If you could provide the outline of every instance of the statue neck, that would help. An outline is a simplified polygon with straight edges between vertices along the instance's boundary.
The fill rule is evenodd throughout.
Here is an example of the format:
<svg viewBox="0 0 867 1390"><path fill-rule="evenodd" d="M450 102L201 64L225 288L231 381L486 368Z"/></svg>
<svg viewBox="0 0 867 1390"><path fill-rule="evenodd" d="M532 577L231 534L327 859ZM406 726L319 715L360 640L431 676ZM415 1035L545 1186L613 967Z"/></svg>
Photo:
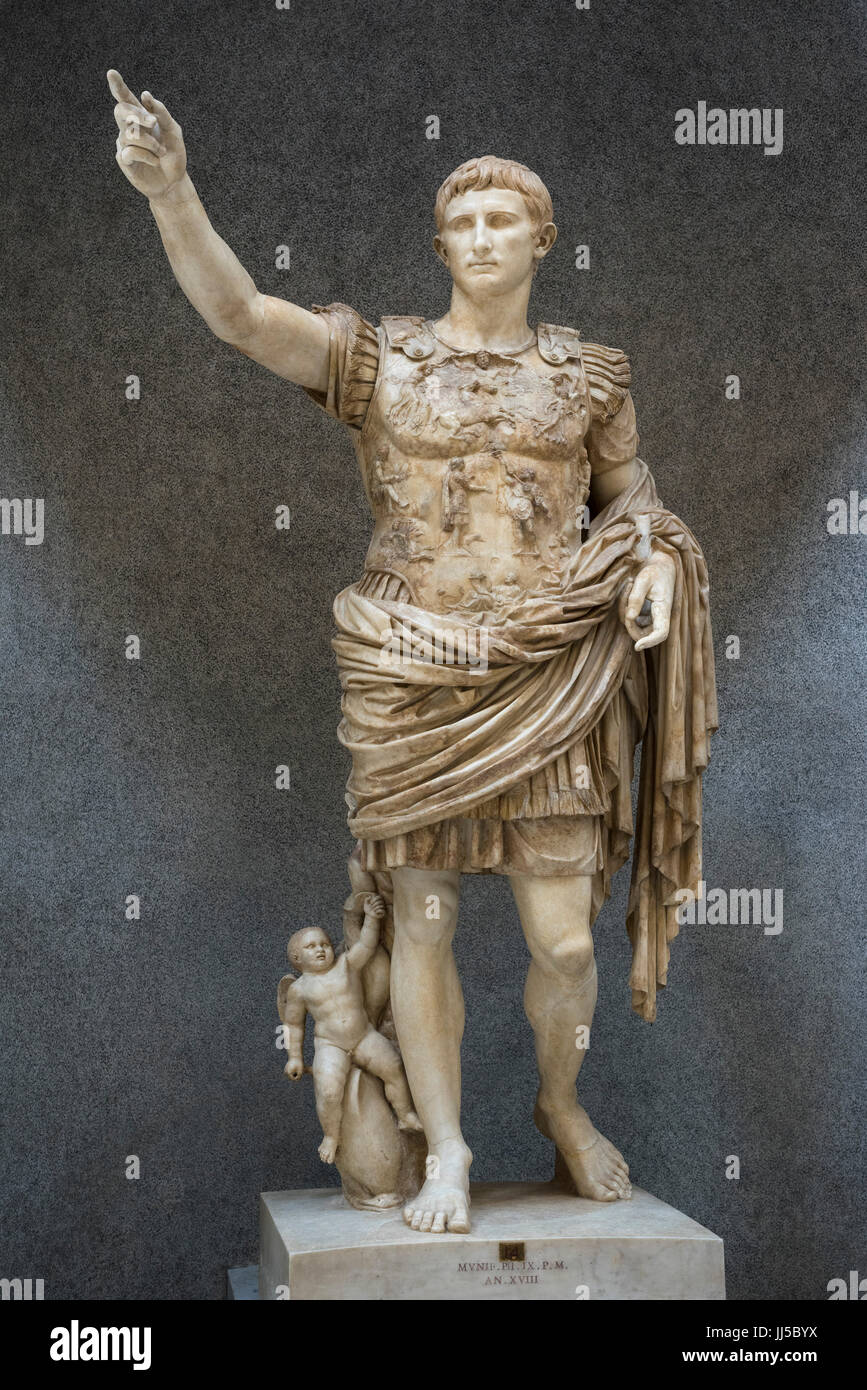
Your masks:
<svg viewBox="0 0 867 1390"><path fill-rule="evenodd" d="M491 351L513 349L532 336L526 316L532 282L528 281L509 293L501 296L470 299L457 285L453 286L450 308L444 316L434 324L435 331L450 344L462 350L473 351L484 349Z"/></svg>

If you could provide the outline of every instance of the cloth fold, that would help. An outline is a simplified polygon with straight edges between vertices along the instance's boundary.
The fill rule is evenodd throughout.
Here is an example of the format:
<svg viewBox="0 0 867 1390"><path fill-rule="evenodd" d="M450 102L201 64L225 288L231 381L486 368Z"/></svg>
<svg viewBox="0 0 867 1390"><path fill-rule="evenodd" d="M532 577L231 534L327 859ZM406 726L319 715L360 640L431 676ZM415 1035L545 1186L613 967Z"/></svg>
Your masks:
<svg viewBox="0 0 867 1390"><path fill-rule="evenodd" d="M597 727L609 804L604 816L603 866L593 878L593 917L610 892L611 880L628 856L633 827L631 784L635 743L643 741L627 929L632 943L632 1006L645 1020L655 1018L657 989L666 983L670 943L678 931L675 894L684 887L696 892L701 878L701 775L709 761L709 737L718 724L706 567L700 547L688 528L661 504L648 468L641 461L636 479L595 517L556 597L535 597L515 604L494 627L471 624L461 617L433 613L412 604L364 595L351 585L335 599L335 648L343 693L339 738L353 756L347 796L350 830L361 839L378 840L465 814L543 768ZM676 579L669 637L658 647L638 654L619 617L619 598L642 564L648 529L653 546L674 559Z"/></svg>

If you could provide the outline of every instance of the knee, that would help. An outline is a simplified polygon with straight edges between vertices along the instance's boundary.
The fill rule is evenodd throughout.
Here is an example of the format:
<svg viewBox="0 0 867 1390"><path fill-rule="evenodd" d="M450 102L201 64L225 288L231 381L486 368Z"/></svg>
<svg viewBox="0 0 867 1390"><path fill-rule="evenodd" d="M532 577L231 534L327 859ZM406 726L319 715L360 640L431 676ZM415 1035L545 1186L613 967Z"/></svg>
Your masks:
<svg viewBox="0 0 867 1390"><path fill-rule="evenodd" d="M324 1105L333 1105L339 1103L342 1099L345 1086L345 1077L330 1076L317 1082L316 1087L317 1100Z"/></svg>
<svg viewBox="0 0 867 1390"><path fill-rule="evenodd" d="M532 950L533 958L542 969L577 984L581 983L591 975L594 967L594 949L592 936L589 930L564 930L559 935L553 936L543 944L536 943Z"/></svg>

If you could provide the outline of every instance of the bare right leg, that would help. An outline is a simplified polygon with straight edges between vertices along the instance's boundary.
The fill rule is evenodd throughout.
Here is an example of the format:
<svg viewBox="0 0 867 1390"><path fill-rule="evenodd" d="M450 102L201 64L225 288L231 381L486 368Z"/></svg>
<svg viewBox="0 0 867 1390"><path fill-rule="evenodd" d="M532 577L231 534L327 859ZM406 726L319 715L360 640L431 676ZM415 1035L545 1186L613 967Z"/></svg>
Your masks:
<svg viewBox="0 0 867 1390"><path fill-rule="evenodd" d="M432 871L401 868L392 871L394 894L393 911L395 931L391 965L391 997L394 1020L407 1077L428 1144L427 1181L403 1211L406 1222L415 1230L465 1232L469 1230L468 1170L473 1157L463 1140L460 1127L460 1047L464 1024L463 999L451 946L457 920L459 873L452 871Z"/></svg>
<svg viewBox="0 0 867 1390"><path fill-rule="evenodd" d="M323 1138L318 1151L320 1159L326 1163L334 1163L339 1141L343 1110L343 1101L346 1082L351 1062L349 1054L335 1045L320 1040L315 1043L313 1069L315 1100L318 1117L323 1131Z"/></svg>

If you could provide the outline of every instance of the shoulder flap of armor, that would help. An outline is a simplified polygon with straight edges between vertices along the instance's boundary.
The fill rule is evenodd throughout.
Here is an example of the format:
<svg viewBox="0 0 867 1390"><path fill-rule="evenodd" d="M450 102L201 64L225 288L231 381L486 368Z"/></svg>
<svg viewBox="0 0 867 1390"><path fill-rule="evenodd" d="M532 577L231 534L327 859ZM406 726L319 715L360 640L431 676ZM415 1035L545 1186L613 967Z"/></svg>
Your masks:
<svg viewBox="0 0 867 1390"><path fill-rule="evenodd" d="M428 323L420 316L388 316L381 319L381 324L389 347L402 351L413 360L421 360L433 354L436 344L434 335Z"/></svg>
<svg viewBox="0 0 867 1390"><path fill-rule="evenodd" d="M626 354L620 350L593 343L584 343L583 348L584 364L590 390L593 417L604 423L617 414L629 391L631 383L631 368Z"/></svg>
<svg viewBox="0 0 867 1390"><path fill-rule="evenodd" d="M571 328L540 323L537 328L538 350L541 357L550 364L559 365L572 358L580 362L582 357L579 331Z"/></svg>

